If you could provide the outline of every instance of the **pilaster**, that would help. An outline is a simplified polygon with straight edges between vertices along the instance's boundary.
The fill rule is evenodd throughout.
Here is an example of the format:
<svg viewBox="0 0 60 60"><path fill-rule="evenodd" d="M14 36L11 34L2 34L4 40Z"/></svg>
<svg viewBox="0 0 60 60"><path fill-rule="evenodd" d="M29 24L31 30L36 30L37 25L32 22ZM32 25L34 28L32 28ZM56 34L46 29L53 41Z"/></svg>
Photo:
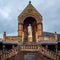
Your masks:
<svg viewBox="0 0 60 60"><path fill-rule="evenodd" d="M23 24L19 23L18 24L18 36L22 37L23 28Z"/></svg>
<svg viewBox="0 0 60 60"><path fill-rule="evenodd" d="M38 23L37 26L37 31L38 37L42 36L43 30L42 23Z"/></svg>

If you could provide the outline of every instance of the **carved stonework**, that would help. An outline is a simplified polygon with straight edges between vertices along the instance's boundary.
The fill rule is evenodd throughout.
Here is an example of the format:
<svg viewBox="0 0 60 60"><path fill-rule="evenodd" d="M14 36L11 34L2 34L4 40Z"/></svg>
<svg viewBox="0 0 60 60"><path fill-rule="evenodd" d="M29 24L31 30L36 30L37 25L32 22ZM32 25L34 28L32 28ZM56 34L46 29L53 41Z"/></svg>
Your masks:
<svg viewBox="0 0 60 60"><path fill-rule="evenodd" d="M19 26L18 30L19 34L17 35L21 35L22 32L24 32L24 41L25 39L26 43L29 38L32 42L33 39L33 42L36 42L36 32L37 32L39 37L40 36L42 35L42 29L43 31L42 26L42 17L39 12L35 9L31 3L28 4L28 5L24 10L18 17L18 24L19 22L18 26ZM32 36L31 34L32 38L27 36L30 36L28 35L29 33L28 32L28 28L27 28L29 24L31 24L32 30ZM20 28L20 24L23 24L23 31L22 29L22 25ZM24 21L27 19L27 21L25 23ZM32 19L32 20L31 21L31 19ZM29 21L30 21L30 22L29 23ZM33 22L32 23L32 21L33 21ZM27 22L28 22L28 23L27 24ZM40 23L41 23L41 24L40 25Z"/></svg>
<svg viewBox="0 0 60 60"><path fill-rule="evenodd" d="M60 60L59 58L60 54L57 54L60 52L58 52L60 49L60 48L58 48L60 45L58 42L59 39L58 39L60 35L59 33L58 35L55 31L55 35L54 33L50 33L46 32L44 34L43 30L42 17L38 12L32 5L30 1L28 5L24 10L18 17L18 36L7 36L5 31L4 33L3 36L3 42L1 43L0 41L0 47L1 45L0 49L1 47L0 52L1 52L0 56L0 60Z"/></svg>
<svg viewBox="0 0 60 60"><path fill-rule="evenodd" d="M32 9L28 9L28 11L30 14L33 10Z"/></svg>
<svg viewBox="0 0 60 60"><path fill-rule="evenodd" d="M18 17L18 19L19 23L23 23L26 18L28 17L32 17L36 19L37 23L43 22L42 21L42 17L40 13L34 8L32 4L28 4L28 5L24 10Z"/></svg>

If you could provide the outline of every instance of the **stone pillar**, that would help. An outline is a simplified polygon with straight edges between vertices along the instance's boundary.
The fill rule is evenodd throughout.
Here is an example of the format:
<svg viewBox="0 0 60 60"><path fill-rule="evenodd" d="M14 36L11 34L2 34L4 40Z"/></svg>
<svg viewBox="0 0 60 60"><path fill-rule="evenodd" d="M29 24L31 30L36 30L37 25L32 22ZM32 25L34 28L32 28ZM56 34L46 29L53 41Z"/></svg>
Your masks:
<svg viewBox="0 0 60 60"><path fill-rule="evenodd" d="M14 47L16 46L12 45L12 49L14 49Z"/></svg>
<svg viewBox="0 0 60 60"><path fill-rule="evenodd" d="M48 49L48 45L46 44L45 48Z"/></svg>
<svg viewBox="0 0 60 60"><path fill-rule="evenodd" d="M5 50L5 45L3 43L3 54Z"/></svg>
<svg viewBox="0 0 60 60"><path fill-rule="evenodd" d="M22 44L24 41L24 31L22 34Z"/></svg>
<svg viewBox="0 0 60 60"><path fill-rule="evenodd" d="M4 32L3 36L3 40L6 41L6 32Z"/></svg>
<svg viewBox="0 0 60 60"><path fill-rule="evenodd" d="M58 44L55 45L56 53L58 52Z"/></svg>
<svg viewBox="0 0 60 60"><path fill-rule="evenodd" d="M38 37L42 36L43 29L42 24L43 23L38 23L37 25L37 29Z"/></svg>
<svg viewBox="0 0 60 60"><path fill-rule="evenodd" d="M57 42L58 38L57 33L55 31L55 39Z"/></svg>
<svg viewBox="0 0 60 60"><path fill-rule="evenodd" d="M56 52L56 56L57 54L56 59L57 60L58 60L58 44L56 44L55 46ZM55 34L55 41L58 42L58 37L56 31Z"/></svg>
<svg viewBox="0 0 60 60"><path fill-rule="evenodd" d="M23 28L23 24L19 23L18 24L18 35L20 38L20 42L22 40L22 36Z"/></svg>
<svg viewBox="0 0 60 60"><path fill-rule="evenodd" d="M56 53L56 60L58 60L58 54L57 56L58 52L58 44L55 45Z"/></svg>
<svg viewBox="0 0 60 60"><path fill-rule="evenodd" d="M36 31L36 42L38 42L38 35Z"/></svg>

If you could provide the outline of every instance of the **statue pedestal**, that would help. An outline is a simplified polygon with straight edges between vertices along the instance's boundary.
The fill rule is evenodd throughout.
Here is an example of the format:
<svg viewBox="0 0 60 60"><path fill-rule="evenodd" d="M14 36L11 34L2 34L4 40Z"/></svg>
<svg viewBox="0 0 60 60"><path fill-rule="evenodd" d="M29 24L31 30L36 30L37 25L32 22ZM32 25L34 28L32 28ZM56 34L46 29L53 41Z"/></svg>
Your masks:
<svg viewBox="0 0 60 60"><path fill-rule="evenodd" d="M32 42L32 37L30 36L28 36L28 42Z"/></svg>

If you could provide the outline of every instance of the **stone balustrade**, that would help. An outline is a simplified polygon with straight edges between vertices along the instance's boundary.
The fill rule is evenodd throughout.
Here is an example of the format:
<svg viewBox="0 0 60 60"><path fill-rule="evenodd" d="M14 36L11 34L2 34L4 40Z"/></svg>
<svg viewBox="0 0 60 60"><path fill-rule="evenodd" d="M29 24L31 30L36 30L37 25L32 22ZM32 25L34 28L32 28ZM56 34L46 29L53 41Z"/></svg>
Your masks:
<svg viewBox="0 0 60 60"><path fill-rule="evenodd" d="M38 38L38 42L56 42L57 41L54 36L49 36L51 37L45 36L44 37L40 37Z"/></svg>
<svg viewBox="0 0 60 60"><path fill-rule="evenodd" d="M12 57L18 53L18 48L21 49L19 51L37 51L41 54L52 59L52 60L56 60L57 56L54 52L50 51L47 49L46 49L40 45L21 45L18 47L14 47L14 48L8 51L8 53L4 53L1 57L1 60L4 60Z"/></svg>
<svg viewBox="0 0 60 60"><path fill-rule="evenodd" d="M4 60L10 58L18 53L18 48L16 46L15 48L8 51L8 53L6 53L1 56L1 60Z"/></svg>
<svg viewBox="0 0 60 60"><path fill-rule="evenodd" d="M49 49L46 49L41 46L39 46L38 49L40 53L54 60L56 60L57 55L53 52L48 50Z"/></svg>
<svg viewBox="0 0 60 60"><path fill-rule="evenodd" d="M54 60L56 60L57 55L52 51L48 51L50 50L44 48L44 47L36 45L37 46L32 45L28 46L22 45L23 46L19 46L21 47L21 51L38 51L42 54Z"/></svg>
<svg viewBox="0 0 60 60"><path fill-rule="evenodd" d="M19 50L24 51L38 51L38 46L36 45L29 45L25 46L27 45L23 45L19 47L22 49Z"/></svg>

